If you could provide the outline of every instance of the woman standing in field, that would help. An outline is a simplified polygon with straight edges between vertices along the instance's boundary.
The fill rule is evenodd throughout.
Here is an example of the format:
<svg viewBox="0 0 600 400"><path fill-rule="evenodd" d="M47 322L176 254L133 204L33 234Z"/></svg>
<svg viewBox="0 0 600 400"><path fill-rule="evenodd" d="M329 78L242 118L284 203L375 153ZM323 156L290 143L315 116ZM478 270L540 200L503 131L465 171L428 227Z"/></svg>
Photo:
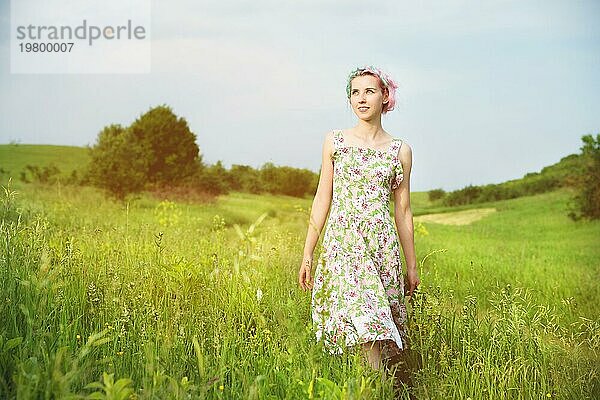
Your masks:
<svg viewBox="0 0 600 400"><path fill-rule="evenodd" d="M373 66L355 69L349 76L346 89L351 108L359 119L353 128L328 132L325 137L322 152L322 167L317 191L313 202L304 251L304 258L299 271L299 284L303 290L312 290L312 318L316 328L317 341L322 339L330 353L342 353L344 346L361 345L371 366L376 369L382 368L382 360L399 354L407 345L405 325L407 316L404 301L405 278L410 296L420 283L416 268L412 212L410 206L410 173L412 161L412 151L409 145L387 133L381 126L381 116L394 108L396 83L387 75ZM314 249L331 207L323 240L323 250L317 263L314 282L311 276ZM403 277L399 240L406 258L406 278ZM392 193L393 193L395 227L389 211Z"/></svg>

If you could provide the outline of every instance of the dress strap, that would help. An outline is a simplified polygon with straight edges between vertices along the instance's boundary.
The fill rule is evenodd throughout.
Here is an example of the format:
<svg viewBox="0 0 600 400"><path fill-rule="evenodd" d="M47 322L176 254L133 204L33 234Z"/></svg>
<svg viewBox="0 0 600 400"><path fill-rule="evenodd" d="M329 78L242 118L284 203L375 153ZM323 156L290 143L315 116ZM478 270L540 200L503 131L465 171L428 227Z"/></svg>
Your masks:
<svg viewBox="0 0 600 400"><path fill-rule="evenodd" d="M335 130L333 131L333 135L334 141L333 139L335 149L339 149L342 145L343 139L341 130Z"/></svg>
<svg viewBox="0 0 600 400"><path fill-rule="evenodd" d="M393 138L392 144L390 146L389 151L392 156L396 157L398 154L398 152L401 147L403 142L402 140L397 138Z"/></svg>

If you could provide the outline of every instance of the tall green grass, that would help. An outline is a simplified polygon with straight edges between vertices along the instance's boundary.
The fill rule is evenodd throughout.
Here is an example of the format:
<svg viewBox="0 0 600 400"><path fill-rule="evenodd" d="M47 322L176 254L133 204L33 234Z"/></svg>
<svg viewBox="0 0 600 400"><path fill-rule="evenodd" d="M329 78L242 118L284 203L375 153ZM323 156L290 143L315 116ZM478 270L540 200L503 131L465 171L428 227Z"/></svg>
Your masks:
<svg viewBox="0 0 600 400"><path fill-rule="evenodd" d="M409 398L409 392L419 398L523 399L540 398L595 398L600 392L597 370L600 339L598 277L600 223L571 222L564 213L570 193L561 191L491 204L500 211L471 225L458 227L429 224L417 228L416 244L422 285L409 309L412 351L406 360L413 366L413 387L394 387L394 380L369 369L356 348L341 356L330 356L315 342L310 324L310 296L297 287L297 275L306 229L309 200L233 193L210 205L188 205L142 198L124 205L107 201L92 188L21 186L16 198L5 193L1 224L0 397L55 398L94 396L98 398L196 398Z"/></svg>

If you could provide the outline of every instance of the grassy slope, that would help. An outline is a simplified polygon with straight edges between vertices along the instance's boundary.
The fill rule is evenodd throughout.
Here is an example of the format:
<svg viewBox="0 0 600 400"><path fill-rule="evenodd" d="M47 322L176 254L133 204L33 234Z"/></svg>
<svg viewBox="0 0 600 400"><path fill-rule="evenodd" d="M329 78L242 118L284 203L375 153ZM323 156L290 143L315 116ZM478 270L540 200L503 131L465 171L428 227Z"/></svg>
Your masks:
<svg viewBox="0 0 600 400"><path fill-rule="evenodd" d="M483 204L482 207L494 206L498 211L468 226L452 226L436 224L425 224L430 235L420 238L421 253L444 248L447 252L434 255L428 276L446 291L453 290L462 297L468 292L476 291L483 295L508 283L531 289L538 301L557 307L566 311L562 301L571 297L578 299L576 310L591 319L600 315L600 292L596 289L600 271L600 248L597 244L597 239L600 235L600 223L575 223L566 216L570 193L567 189L539 195ZM577 318L569 309L564 317L570 322Z"/></svg>
<svg viewBox="0 0 600 400"><path fill-rule="evenodd" d="M16 145L0 145L0 166L5 172L0 175L3 181L7 180L8 176L12 176L15 182L20 176L20 172L25 170L27 164L42 167L53 164L57 166L61 172L61 176L69 176L72 170L80 169L89 162L89 157L86 148L73 146L37 145L20 144Z"/></svg>
<svg viewBox="0 0 600 400"><path fill-rule="evenodd" d="M21 144L17 145L9 144L0 144L0 167L9 173L0 173L0 177L5 180L11 175L15 181L28 163L42 167L53 163L58 166L63 176L69 175L72 170L80 169L89 162L89 156L86 148L82 147L69 146L35 145ZM569 179L570 175L582 168L579 155L572 154L563 158L555 164L545 167L541 171L529 173L522 178L512 180L499 184L509 188L523 183L534 182L543 179L551 178L562 182ZM426 202L426 192L410 199L420 202ZM439 212L436 206L439 202L429 205L427 212ZM469 205L459 209L469 209Z"/></svg>

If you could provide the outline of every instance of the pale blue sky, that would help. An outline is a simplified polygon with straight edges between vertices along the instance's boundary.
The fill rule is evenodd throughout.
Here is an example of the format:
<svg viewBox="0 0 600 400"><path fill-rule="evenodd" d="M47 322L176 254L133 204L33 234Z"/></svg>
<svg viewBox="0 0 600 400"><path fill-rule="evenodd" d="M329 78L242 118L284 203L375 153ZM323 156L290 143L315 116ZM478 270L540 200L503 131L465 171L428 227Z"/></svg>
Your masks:
<svg viewBox="0 0 600 400"><path fill-rule="evenodd" d="M187 120L207 163L262 165L266 161L319 171L321 160L321 146L326 130L351 127L356 121L345 100L345 76L358 65L371 64L381 67L399 82L398 108L383 118L384 129L413 147L412 191L418 191L441 187L449 191L471 184L494 183L517 178L579 151L581 135L600 132L600 1L380 1L374 10L362 1L232 1L224 2L186 1L152 2L152 74L105 74L19 75L10 73L9 47L10 13L9 0L0 0L0 143L92 145L101 129L112 122L127 125L151 107L165 103Z"/></svg>

